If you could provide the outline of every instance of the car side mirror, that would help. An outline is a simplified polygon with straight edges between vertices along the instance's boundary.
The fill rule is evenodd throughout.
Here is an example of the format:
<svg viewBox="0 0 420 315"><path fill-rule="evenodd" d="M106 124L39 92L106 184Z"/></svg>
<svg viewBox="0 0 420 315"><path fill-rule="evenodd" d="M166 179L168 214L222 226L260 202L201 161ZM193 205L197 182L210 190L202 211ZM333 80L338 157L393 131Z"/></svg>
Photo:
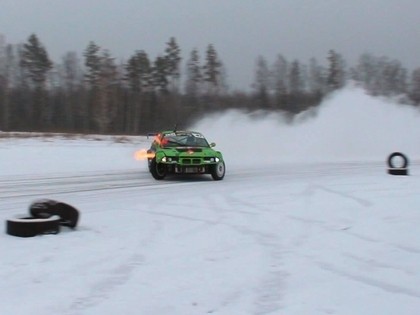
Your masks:
<svg viewBox="0 0 420 315"><path fill-rule="evenodd" d="M210 147L215 147L216 145L216 143L212 142L210 145Z"/></svg>

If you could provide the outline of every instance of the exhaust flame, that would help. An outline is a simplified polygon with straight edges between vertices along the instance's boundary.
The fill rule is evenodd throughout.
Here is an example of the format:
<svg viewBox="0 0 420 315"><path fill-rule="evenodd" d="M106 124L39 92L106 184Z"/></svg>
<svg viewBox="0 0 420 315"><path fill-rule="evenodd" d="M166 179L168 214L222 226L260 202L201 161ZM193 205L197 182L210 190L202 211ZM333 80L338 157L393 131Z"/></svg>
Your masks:
<svg viewBox="0 0 420 315"><path fill-rule="evenodd" d="M149 151L145 149L141 149L141 150L136 151L134 155L134 158L139 161L140 160L145 160L149 158L154 158L155 154L154 152L147 152Z"/></svg>

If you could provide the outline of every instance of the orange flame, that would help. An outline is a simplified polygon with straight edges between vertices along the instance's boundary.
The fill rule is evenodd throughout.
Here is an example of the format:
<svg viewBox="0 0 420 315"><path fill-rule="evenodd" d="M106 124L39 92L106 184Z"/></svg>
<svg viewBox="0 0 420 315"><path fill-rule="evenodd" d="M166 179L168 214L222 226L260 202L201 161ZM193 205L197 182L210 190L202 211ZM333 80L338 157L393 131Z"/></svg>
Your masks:
<svg viewBox="0 0 420 315"><path fill-rule="evenodd" d="M153 152L149 152L145 149L141 149L141 150L136 151L134 155L134 158L139 161L140 160L145 160L149 158L153 158L155 157L155 153Z"/></svg>
<svg viewBox="0 0 420 315"><path fill-rule="evenodd" d="M154 138L154 141L159 145L161 145L161 134L157 134Z"/></svg>

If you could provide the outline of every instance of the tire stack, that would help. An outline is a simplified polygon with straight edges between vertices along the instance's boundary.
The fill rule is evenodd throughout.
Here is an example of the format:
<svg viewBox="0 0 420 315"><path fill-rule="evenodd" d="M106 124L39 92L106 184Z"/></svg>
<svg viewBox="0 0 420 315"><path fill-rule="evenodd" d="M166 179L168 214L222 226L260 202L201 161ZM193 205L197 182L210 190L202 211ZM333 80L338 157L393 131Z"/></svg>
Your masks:
<svg viewBox="0 0 420 315"><path fill-rule="evenodd" d="M37 235L54 234L59 234L61 226L65 226L75 230L79 219L79 211L75 208L67 204L53 200L46 199L44 200L40 200L35 202L30 205L29 210L30 216L18 216L15 218L8 219L6 222L6 233L13 236L24 237L33 237Z"/></svg>
<svg viewBox="0 0 420 315"><path fill-rule="evenodd" d="M405 176L408 175L408 166L409 162L408 159L403 153L399 152L394 152L388 156L387 165L388 163L388 174L393 175ZM395 165L395 161L396 157L398 159L402 159L402 164L398 166Z"/></svg>

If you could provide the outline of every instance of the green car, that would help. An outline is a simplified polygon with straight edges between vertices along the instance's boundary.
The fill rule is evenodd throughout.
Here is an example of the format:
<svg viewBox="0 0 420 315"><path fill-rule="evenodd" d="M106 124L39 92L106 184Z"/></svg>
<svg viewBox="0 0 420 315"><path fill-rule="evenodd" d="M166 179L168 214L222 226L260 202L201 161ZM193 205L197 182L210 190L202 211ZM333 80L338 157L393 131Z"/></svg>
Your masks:
<svg viewBox="0 0 420 315"><path fill-rule="evenodd" d="M205 138L201 133L193 131L164 131L157 134L150 148L147 152L148 158L148 164L150 172L155 179L160 180L169 174L210 174L214 180L222 180L225 175L225 163L221 152L214 150L215 143L209 144Z"/></svg>

